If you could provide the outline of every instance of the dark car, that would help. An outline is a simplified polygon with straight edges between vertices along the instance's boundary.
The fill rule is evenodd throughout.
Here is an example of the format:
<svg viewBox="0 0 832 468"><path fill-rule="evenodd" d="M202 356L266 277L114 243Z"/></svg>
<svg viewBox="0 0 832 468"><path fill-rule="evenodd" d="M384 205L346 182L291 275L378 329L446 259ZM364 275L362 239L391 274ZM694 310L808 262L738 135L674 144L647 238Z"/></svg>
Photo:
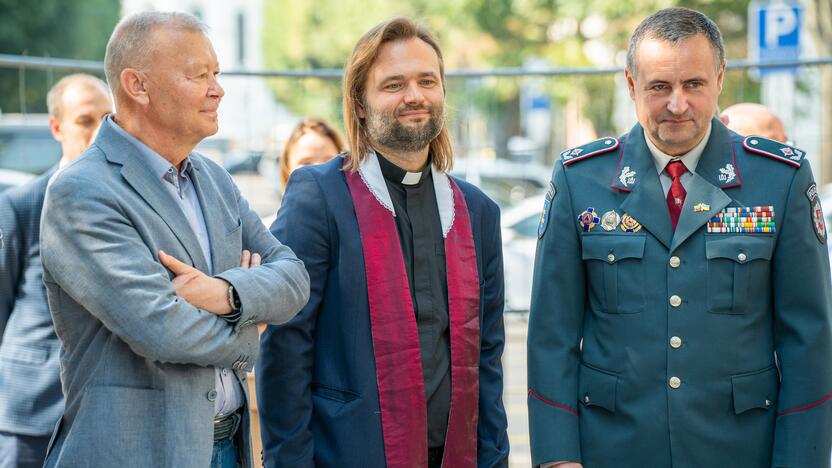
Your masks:
<svg viewBox="0 0 832 468"><path fill-rule="evenodd" d="M45 123L21 121L10 123L4 123L5 117L0 123L0 191L25 182L33 177L43 173L56 164L61 157L61 145L53 139L49 128Z"/></svg>

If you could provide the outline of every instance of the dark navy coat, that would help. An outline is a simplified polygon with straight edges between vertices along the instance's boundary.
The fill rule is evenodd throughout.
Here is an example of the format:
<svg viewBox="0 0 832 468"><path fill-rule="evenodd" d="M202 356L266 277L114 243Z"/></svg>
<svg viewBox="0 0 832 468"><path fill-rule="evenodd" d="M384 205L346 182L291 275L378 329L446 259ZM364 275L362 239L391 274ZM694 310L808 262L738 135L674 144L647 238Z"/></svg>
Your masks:
<svg viewBox="0 0 832 468"><path fill-rule="evenodd" d="M603 139L577 151L564 152L553 173L553 194L538 244L528 338L529 406L533 464L568 460L582 462L585 468L688 467L829 467L832 436L832 336L830 325L830 275L824 227L817 224L818 207L810 168L801 151L754 137L744 139L713 119L711 135L688 186L677 230L673 231L659 177L639 124L622 139ZM708 232L708 222L726 208L773 207L775 232ZM611 230L577 220L591 207L600 219L609 210L634 219L642 228L627 232L618 224Z"/></svg>
<svg viewBox="0 0 832 468"><path fill-rule="evenodd" d="M270 231L305 262L311 281L311 293L309 303L293 320L281 326L270 326L263 335L256 369L258 406L260 415L265 467L384 467L385 460L362 245L350 193L342 170L343 158L337 157L325 164L300 168L292 174L280 209ZM477 454L479 467L506 466L508 457L507 423L502 398L502 373L504 284L498 207L473 185L455 179L466 199L473 232L480 283L481 356L479 370L479 416Z"/></svg>

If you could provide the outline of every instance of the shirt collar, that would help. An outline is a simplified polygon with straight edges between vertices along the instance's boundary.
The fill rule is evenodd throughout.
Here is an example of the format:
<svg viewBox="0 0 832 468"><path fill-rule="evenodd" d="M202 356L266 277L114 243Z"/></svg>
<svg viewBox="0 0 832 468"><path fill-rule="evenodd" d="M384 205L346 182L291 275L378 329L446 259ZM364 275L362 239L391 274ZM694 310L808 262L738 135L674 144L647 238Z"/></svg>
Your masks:
<svg viewBox="0 0 832 468"><path fill-rule="evenodd" d="M389 161L381 154L376 152L381 170L382 174L387 181L407 186L419 186L427 179L431 166L429 157L428 162L422 170L418 172L409 172L401 168Z"/></svg>
<svg viewBox="0 0 832 468"><path fill-rule="evenodd" d="M672 160L681 160L690 173L694 172L705 148L709 140L712 128L709 120L707 131L700 142L686 154L679 156L670 156L658 149L645 131L644 135L647 146L653 158L657 172L662 174L667 164Z"/></svg>
<svg viewBox="0 0 832 468"><path fill-rule="evenodd" d="M112 115L105 116L105 124L109 123L114 130L134 145L140 153L149 168L157 178L166 180L171 168L176 173L176 168L165 158L129 133L118 125L112 117ZM184 160L179 172L180 176L191 172L192 166L190 156Z"/></svg>

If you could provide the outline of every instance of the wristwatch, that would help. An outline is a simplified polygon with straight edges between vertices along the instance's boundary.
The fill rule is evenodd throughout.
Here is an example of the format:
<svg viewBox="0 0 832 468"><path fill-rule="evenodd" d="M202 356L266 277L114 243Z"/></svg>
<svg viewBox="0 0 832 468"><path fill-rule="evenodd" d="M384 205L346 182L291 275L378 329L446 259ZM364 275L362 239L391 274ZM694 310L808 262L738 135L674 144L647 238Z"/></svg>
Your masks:
<svg viewBox="0 0 832 468"><path fill-rule="evenodd" d="M229 284L228 291L228 303L231 309L232 313L238 312L241 308L241 301L237 292L233 285Z"/></svg>

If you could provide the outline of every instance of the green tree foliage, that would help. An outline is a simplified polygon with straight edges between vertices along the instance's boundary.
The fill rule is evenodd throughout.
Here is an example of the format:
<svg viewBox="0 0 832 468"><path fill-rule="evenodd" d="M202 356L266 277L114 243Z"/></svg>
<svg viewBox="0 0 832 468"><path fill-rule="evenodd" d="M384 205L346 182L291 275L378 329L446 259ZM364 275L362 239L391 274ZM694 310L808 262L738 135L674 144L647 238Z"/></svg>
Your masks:
<svg viewBox="0 0 832 468"><path fill-rule="evenodd" d="M467 68L522 67L530 57L554 66L571 67L601 65L622 66L628 37L641 20L658 9L671 6L684 6L703 11L719 25L725 36L727 58L744 58L746 54L746 14L749 0L651 0L643 1L595 0L417 0L410 2L322 0L312 3L287 0L266 0L264 46L266 67L281 69L340 68L360 35L377 23L395 15L407 15L422 20L437 33L442 44L448 69ZM448 89L448 104L453 112L475 108L490 116L507 116L511 121L501 120L492 127L495 132L506 134L496 140L501 147L507 138L519 131L517 121L520 92L525 78L488 78L475 80L451 80ZM613 100L616 83L610 76L545 79L546 88L556 109L565 107L568 102L577 100L599 135L617 132L612 121ZM340 121L340 81L282 79L272 82L278 98L299 114L317 114ZM749 80L745 73L734 72L726 75L724 106L741 100L759 99L759 85ZM599 15L605 22L599 37L588 37L579 25L592 15ZM590 41L604 44L608 53L600 54L585 46Z"/></svg>
<svg viewBox="0 0 832 468"><path fill-rule="evenodd" d="M75 0L71 1L53 0L0 0L0 53L5 54L55 57L103 61L104 51L109 35L119 18L120 1L116 0ZM4 112L46 112L45 98L48 88L61 76L46 72L33 70L0 69L0 109Z"/></svg>

